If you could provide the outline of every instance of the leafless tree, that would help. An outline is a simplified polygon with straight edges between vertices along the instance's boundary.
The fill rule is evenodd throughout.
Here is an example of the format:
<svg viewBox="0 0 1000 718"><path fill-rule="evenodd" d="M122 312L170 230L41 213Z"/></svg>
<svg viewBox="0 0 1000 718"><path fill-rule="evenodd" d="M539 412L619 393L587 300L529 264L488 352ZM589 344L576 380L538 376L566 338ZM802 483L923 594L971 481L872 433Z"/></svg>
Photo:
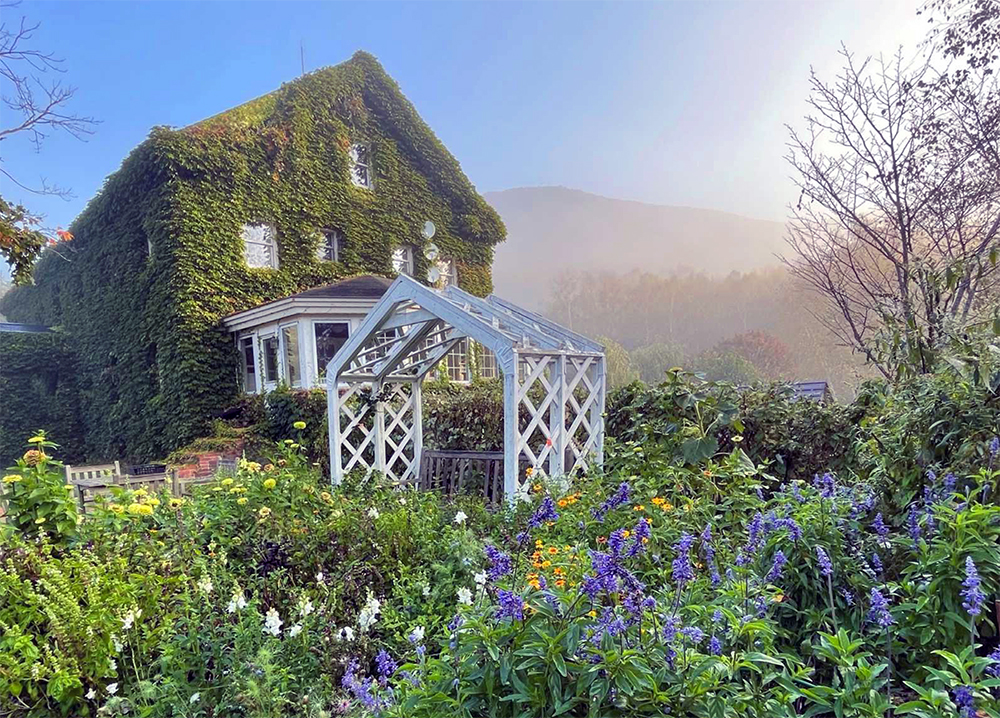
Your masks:
<svg viewBox="0 0 1000 718"><path fill-rule="evenodd" d="M941 91L940 75L927 60L909 66L900 52L888 60L882 58L859 61L844 48L844 69L832 84L813 73L804 130L789 127L788 159L801 196L792 208L787 239L793 254L783 259L793 274L825 299L827 310L816 316L847 345L860 352L887 377L898 368L903 357L920 371L929 371L942 344L973 322L997 286L996 258L1000 231L1000 185L998 181L996 79L983 73L976 84L964 83L962 93Z"/></svg>

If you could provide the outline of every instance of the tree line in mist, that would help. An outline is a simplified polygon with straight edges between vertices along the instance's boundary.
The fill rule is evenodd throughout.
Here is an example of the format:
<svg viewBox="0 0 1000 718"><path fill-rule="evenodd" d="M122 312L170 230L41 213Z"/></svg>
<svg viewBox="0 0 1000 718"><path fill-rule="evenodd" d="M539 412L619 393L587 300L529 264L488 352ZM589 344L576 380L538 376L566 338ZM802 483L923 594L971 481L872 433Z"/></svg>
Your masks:
<svg viewBox="0 0 1000 718"><path fill-rule="evenodd" d="M861 377L868 376L863 359L841 345L815 315L822 316L823 306L818 297L797 287L785 268L776 268L716 277L696 272L678 272L667 276L648 273L568 272L559 276L551 287L546 314L582 334L609 339L621 346L625 356L613 346L609 347L609 370L615 383L638 377L647 382L658 382L668 368L678 366L705 373L709 378L743 382L774 379L830 381L839 397L848 397Z"/></svg>

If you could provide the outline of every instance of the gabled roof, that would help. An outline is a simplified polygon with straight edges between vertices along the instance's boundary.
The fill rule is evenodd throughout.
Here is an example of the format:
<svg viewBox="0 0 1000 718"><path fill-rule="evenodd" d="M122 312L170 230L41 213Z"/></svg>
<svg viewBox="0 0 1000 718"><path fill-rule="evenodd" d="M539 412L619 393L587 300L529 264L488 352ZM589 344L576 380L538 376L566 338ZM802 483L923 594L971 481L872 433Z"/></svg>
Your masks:
<svg viewBox="0 0 1000 718"><path fill-rule="evenodd" d="M394 140L419 159L437 193L447 196L464 239L492 244L505 240L506 230L498 214L479 194L454 157L419 115L412 104L374 56L358 50L350 59L337 65L321 68L282 85L279 89L184 128L181 132L194 134L222 129L246 129L290 126L303 109L303 97L321 97L330 114L348 115L340 118L350 123L350 115L368 111L376 117L380 125L389 129ZM354 104L359 97L364 103L364 109Z"/></svg>
<svg viewBox="0 0 1000 718"><path fill-rule="evenodd" d="M365 314L383 295L391 285L393 280L372 275L361 275L307 290L262 304L255 307L228 315L223 320L223 324L232 332L304 313L330 313Z"/></svg>

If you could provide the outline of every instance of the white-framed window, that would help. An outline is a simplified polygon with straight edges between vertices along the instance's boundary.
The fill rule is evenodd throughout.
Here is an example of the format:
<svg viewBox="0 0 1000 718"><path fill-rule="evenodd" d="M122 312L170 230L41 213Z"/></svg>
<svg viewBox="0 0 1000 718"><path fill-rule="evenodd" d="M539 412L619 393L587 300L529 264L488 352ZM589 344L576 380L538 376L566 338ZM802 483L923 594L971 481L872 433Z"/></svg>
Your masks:
<svg viewBox="0 0 1000 718"><path fill-rule="evenodd" d="M404 274L411 277L415 276L414 248L410 245L405 245L393 251L392 262L394 271L398 274Z"/></svg>
<svg viewBox="0 0 1000 718"><path fill-rule="evenodd" d="M371 189L372 185L372 176L370 150L367 144L361 143L355 143L351 145L349 152L351 180L354 185L362 188Z"/></svg>
<svg viewBox="0 0 1000 718"><path fill-rule="evenodd" d="M325 375L325 371L329 362L341 347L347 342L350 332L350 326L348 322L340 322L314 321L313 326L315 343L317 376L321 378Z"/></svg>
<svg viewBox="0 0 1000 718"><path fill-rule="evenodd" d="M281 326L281 343L283 379L291 387L301 387L302 374L301 369L301 354L299 344L299 338L298 323Z"/></svg>
<svg viewBox="0 0 1000 718"><path fill-rule="evenodd" d="M484 379L493 379L498 378L499 374L496 356L493 351L481 344L477 344L477 353L479 372L480 377Z"/></svg>
<svg viewBox="0 0 1000 718"><path fill-rule="evenodd" d="M319 232L320 236L319 245L317 249L317 258L322 261L328 261L337 262L341 261L343 249L344 238L342 233L335 229L324 229Z"/></svg>
<svg viewBox="0 0 1000 718"><path fill-rule="evenodd" d="M253 336L244 337L239 340L239 349L241 368L241 376L244 392L249 393L257 393L258 389L255 350Z"/></svg>
<svg viewBox="0 0 1000 718"><path fill-rule="evenodd" d="M276 334L272 334L261 337L261 349L263 369L263 376L265 384L277 384L279 377L279 342Z"/></svg>
<svg viewBox="0 0 1000 718"><path fill-rule="evenodd" d="M254 268L266 268L277 269L279 265L275 226L271 224L258 223L260 224L243 224L241 233L244 244L244 256L247 266Z"/></svg>
<svg viewBox="0 0 1000 718"><path fill-rule="evenodd" d="M469 380L468 373L468 339L462 339L456 343L446 356L445 360L446 364L446 369L449 379L456 382L464 382Z"/></svg>

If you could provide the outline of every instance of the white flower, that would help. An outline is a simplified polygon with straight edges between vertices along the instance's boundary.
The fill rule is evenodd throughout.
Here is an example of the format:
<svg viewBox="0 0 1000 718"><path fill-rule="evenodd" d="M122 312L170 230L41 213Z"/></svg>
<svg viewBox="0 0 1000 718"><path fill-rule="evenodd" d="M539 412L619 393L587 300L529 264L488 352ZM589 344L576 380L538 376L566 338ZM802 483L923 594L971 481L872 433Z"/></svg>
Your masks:
<svg viewBox="0 0 1000 718"><path fill-rule="evenodd" d="M369 592L368 598L366 603L362 608L358 618L359 628L363 634L375 623L376 617L380 610L380 602Z"/></svg>
<svg viewBox="0 0 1000 718"><path fill-rule="evenodd" d="M431 590L429 585L425 584L422 589L422 595L426 597L430 595L431 591Z"/></svg>
<svg viewBox="0 0 1000 718"><path fill-rule="evenodd" d="M316 581L319 583L323 583L324 579L324 574L322 571L318 571L316 575Z"/></svg>
<svg viewBox="0 0 1000 718"><path fill-rule="evenodd" d="M380 514L376 507L371 507L368 512L368 516L374 519L379 519Z"/></svg>
<svg viewBox="0 0 1000 718"><path fill-rule="evenodd" d="M210 594L213 590L213 584L209 576L205 575L200 578L196 585L198 589L207 594Z"/></svg>
<svg viewBox="0 0 1000 718"><path fill-rule="evenodd" d="M338 630L335 635L337 640L354 641L354 632L352 628L348 626Z"/></svg>
<svg viewBox="0 0 1000 718"><path fill-rule="evenodd" d="M457 595L459 603L467 605L472 605L472 591L466 587L462 587L458 589Z"/></svg>
<svg viewBox="0 0 1000 718"><path fill-rule="evenodd" d="M474 579L475 583L479 586L485 586L487 578L486 572L482 571L475 574Z"/></svg>
<svg viewBox="0 0 1000 718"><path fill-rule="evenodd" d="M419 643L424 640L425 632L425 627L421 626L418 626L414 628L409 637L412 643Z"/></svg>
<svg viewBox="0 0 1000 718"><path fill-rule="evenodd" d="M406 499L404 497L400 497L398 500L400 504L401 505L405 506L407 503Z"/></svg>
<svg viewBox="0 0 1000 718"><path fill-rule="evenodd" d="M200 692L196 692L190 696L189 701L190 704L194 704L200 700Z"/></svg>
<svg viewBox="0 0 1000 718"><path fill-rule="evenodd" d="M288 631L288 635L291 637L296 637L302 630L302 626L299 624L294 624Z"/></svg>
<svg viewBox="0 0 1000 718"><path fill-rule="evenodd" d="M302 617L307 617L314 611L314 607L310 599L303 597L299 603L299 612Z"/></svg>
<svg viewBox="0 0 1000 718"><path fill-rule="evenodd" d="M454 518L454 522L459 525L464 524L468 517L463 511L459 510L456 514Z"/></svg>
<svg viewBox="0 0 1000 718"><path fill-rule="evenodd" d="M109 666L112 673L116 672L117 670L117 664L116 660L112 659L109 659Z"/></svg>
<svg viewBox="0 0 1000 718"><path fill-rule="evenodd" d="M280 628L283 623L279 616L277 611L272 607L267 611L263 631L265 633L269 633L274 636L278 636L280 633Z"/></svg>
<svg viewBox="0 0 1000 718"><path fill-rule="evenodd" d="M96 693L94 689L95 688L91 688L84 697L88 700L92 700L96 697Z"/></svg>
<svg viewBox="0 0 1000 718"><path fill-rule="evenodd" d="M106 688L106 690L109 695L115 695L118 690L118 682L109 684Z"/></svg>
<svg viewBox="0 0 1000 718"><path fill-rule="evenodd" d="M111 638L116 653L120 653L123 648L123 644L117 635Z"/></svg>
<svg viewBox="0 0 1000 718"><path fill-rule="evenodd" d="M129 630L133 625L135 620L136 620L140 617L142 612L141 609L135 608L137 609L132 609L127 613L122 622L123 624L123 630Z"/></svg>
<svg viewBox="0 0 1000 718"><path fill-rule="evenodd" d="M247 603L244 595L241 589L238 586L227 607L228 613L233 613L246 607Z"/></svg>

